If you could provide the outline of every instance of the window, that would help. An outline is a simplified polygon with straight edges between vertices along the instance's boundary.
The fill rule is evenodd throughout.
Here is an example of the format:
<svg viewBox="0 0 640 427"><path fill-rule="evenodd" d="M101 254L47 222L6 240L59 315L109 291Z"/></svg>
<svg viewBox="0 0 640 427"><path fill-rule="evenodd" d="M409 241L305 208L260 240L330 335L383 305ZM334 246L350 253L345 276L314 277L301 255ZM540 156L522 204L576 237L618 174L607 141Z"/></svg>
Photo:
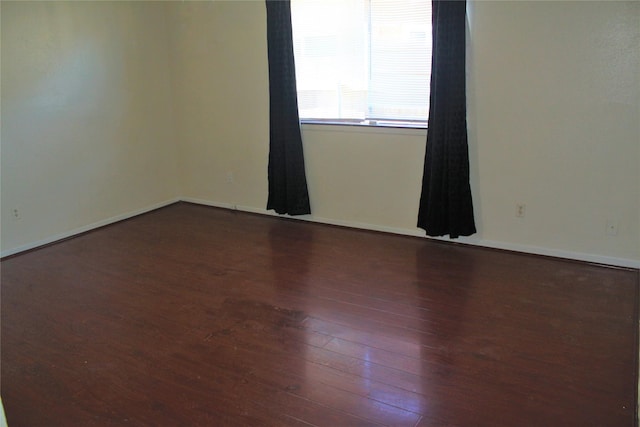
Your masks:
<svg viewBox="0 0 640 427"><path fill-rule="evenodd" d="M431 0L292 0L291 5L299 112L301 121L391 126L425 127L428 118L431 63Z"/></svg>

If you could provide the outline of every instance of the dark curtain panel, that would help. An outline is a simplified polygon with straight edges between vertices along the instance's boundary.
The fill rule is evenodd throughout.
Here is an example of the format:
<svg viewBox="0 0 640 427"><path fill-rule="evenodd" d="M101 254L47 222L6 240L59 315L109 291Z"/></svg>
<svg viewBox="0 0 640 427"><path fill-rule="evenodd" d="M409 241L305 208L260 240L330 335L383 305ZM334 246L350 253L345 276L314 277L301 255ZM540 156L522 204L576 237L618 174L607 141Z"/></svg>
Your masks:
<svg viewBox="0 0 640 427"><path fill-rule="evenodd" d="M423 228L429 236L443 236L448 234L452 238L471 235L476 232L469 179L469 164L466 116L465 60L466 1L440 1L434 0L432 12L433 26L433 46L430 107L422 189L418 219L418 227Z"/></svg>
<svg viewBox="0 0 640 427"><path fill-rule="evenodd" d="M268 173L269 191L267 209L272 209L281 214L300 215L311 213L305 171L303 150L298 110L293 47L290 1L274 1L266 0L270 103L270 143Z"/></svg>

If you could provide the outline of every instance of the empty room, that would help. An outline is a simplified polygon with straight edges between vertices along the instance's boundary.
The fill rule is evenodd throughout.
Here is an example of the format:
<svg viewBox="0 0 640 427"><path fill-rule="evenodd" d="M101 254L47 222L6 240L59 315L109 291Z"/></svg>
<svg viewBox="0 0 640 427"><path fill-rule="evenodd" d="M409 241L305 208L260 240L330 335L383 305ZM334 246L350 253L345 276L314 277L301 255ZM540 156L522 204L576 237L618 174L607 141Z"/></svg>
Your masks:
<svg viewBox="0 0 640 427"><path fill-rule="evenodd" d="M533 426L638 426L638 325L640 274L640 1L427 1L423 0L159 1L1 1L0 268L1 303L0 396L8 426Z"/></svg>

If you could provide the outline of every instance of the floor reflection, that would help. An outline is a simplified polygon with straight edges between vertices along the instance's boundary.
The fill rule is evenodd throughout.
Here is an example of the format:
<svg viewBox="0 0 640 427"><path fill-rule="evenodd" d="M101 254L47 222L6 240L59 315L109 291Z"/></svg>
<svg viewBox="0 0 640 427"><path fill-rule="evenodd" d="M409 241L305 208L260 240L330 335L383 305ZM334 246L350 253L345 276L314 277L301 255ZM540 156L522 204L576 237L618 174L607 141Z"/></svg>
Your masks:
<svg viewBox="0 0 640 427"><path fill-rule="evenodd" d="M289 222L276 221L272 224L268 231L270 264L274 289L293 290L304 292L314 241L314 230L304 224L293 224Z"/></svg>
<svg viewBox="0 0 640 427"><path fill-rule="evenodd" d="M429 411L423 412L434 420L440 419L449 423L454 421L456 408L448 408L451 393L459 392L453 384L460 384L455 378L460 370L457 356L462 350L466 326L469 321L467 311L468 301L474 287L475 258L469 255L468 249L430 243L422 246L416 251L415 266L417 301L425 310L420 311L429 327L429 334L423 334L420 358L424 361L422 375L425 385L430 391Z"/></svg>

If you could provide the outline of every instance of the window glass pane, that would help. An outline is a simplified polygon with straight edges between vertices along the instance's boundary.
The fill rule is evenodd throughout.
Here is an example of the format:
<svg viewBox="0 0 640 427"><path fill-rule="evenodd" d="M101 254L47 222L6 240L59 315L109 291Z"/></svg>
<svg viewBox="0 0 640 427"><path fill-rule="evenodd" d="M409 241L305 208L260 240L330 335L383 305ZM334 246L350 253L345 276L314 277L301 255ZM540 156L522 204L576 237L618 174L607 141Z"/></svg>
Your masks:
<svg viewBox="0 0 640 427"><path fill-rule="evenodd" d="M431 56L431 11L430 2L418 1L370 0L371 19L370 50L371 70L369 92L369 117L374 118L426 120L428 114Z"/></svg>
<svg viewBox="0 0 640 427"><path fill-rule="evenodd" d="M292 14L299 109L301 118L353 118L364 119L367 111L368 65L368 43L367 38L368 18L364 0L294 0L292 4Z"/></svg>
<svg viewBox="0 0 640 427"><path fill-rule="evenodd" d="M426 120L428 115L431 51L431 2L427 0L292 0L292 18L299 110L301 119L314 119L363 120L367 119Z"/></svg>

